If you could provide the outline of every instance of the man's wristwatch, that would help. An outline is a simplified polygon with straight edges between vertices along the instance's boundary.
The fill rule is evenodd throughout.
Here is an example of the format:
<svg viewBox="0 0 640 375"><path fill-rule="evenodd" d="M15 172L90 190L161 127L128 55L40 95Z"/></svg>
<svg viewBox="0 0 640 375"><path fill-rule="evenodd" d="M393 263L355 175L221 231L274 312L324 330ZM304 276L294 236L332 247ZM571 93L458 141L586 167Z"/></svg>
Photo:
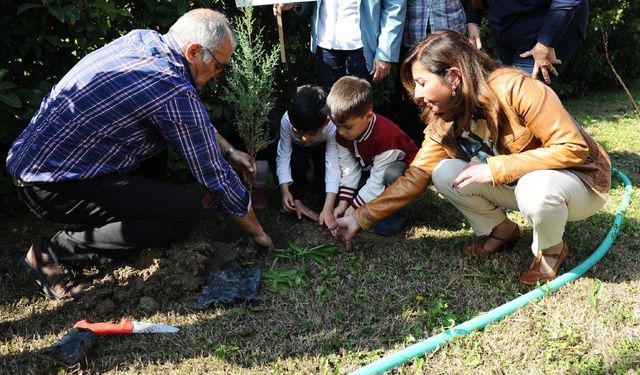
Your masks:
<svg viewBox="0 0 640 375"><path fill-rule="evenodd" d="M233 153L236 151L234 147L232 146L230 146L224 153L225 157L227 157L227 158Z"/></svg>

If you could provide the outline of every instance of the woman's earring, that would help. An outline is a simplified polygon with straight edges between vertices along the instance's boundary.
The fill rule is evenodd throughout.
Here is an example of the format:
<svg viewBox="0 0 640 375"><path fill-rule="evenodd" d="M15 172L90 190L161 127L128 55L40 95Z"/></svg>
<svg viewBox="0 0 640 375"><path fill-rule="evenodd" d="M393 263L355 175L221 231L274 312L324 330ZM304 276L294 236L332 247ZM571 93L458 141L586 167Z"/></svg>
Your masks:
<svg viewBox="0 0 640 375"><path fill-rule="evenodd" d="M456 90L457 90L457 86L453 85L455 86L452 86L452 97L455 97L457 95Z"/></svg>

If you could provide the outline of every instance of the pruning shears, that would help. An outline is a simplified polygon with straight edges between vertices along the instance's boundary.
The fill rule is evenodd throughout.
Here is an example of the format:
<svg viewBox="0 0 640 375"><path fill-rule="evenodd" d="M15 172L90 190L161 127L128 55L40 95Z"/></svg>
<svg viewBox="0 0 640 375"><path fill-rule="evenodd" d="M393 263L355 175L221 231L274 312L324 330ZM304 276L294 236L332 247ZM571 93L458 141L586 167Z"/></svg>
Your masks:
<svg viewBox="0 0 640 375"><path fill-rule="evenodd" d="M99 335L122 335L144 333L177 333L181 329L160 323L140 322L127 318L123 318L121 322L117 323L107 322L93 322L86 320L78 321L74 326L74 328L81 328L88 329Z"/></svg>

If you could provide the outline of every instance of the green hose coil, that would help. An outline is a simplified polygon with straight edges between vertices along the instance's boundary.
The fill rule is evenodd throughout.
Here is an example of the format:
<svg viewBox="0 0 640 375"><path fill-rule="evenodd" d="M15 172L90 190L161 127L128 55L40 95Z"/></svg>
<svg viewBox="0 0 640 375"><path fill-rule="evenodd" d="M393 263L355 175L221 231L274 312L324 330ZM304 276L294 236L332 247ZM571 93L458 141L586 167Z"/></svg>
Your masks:
<svg viewBox="0 0 640 375"><path fill-rule="evenodd" d="M612 168L612 172L625 184L625 193L622 201L617 210L613 224L605 238L594 253L576 267L546 284L539 287L482 315L478 316L420 342L382 358L351 373L351 375L376 374L381 374L399 366L413 359L435 350L445 344L454 337L463 336L482 328L511 314L533 301L543 298L547 293L554 292L566 284L577 279L601 260L610 248L620 229L626 211L630 203L633 190L631 182L627 176L616 168Z"/></svg>

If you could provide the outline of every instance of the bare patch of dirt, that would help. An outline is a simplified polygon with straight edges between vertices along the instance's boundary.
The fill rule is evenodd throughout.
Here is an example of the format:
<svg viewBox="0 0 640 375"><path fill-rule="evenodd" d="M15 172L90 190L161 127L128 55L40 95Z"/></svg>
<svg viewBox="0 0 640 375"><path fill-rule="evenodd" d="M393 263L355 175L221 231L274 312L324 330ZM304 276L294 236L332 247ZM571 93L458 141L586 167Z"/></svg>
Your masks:
<svg viewBox="0 0 640 375"><path fill-rule="evenodd" d="M236 258L244 263L262 263L263 268L268 267L271 260L263 251L254 248L248 244L242 232L226 218L216 217L214 212L211 217L206 218L196 230L183 242L173 244L168 248L154 248L143 250L131 262L113 264L85 271L86 276L92 277L92 290L84 297L77 302L80 308L97 320L118 319L124 314L129 314L133 311L144 315L177 307L191 310L211 271ZM265 229L272 237L277 248L286 248L290 240L303 247L325 243L338 242L328 232L326 228L306 219L299 220L293 215L285 214L274 209L257 212ZM321 202L311 201L315 205L320 206Z"/></svg>
<svg viewBox="0 0 640 375"><path fill-rule="evenodd" d="M101 319L118 317L123 313L138 310L145 313L153 313L166 307L178 303L190 306L195 302L195 296L200 292L210 270L223 263L239 256L238 247L233 243L225 243L192 236L185 242L173 245L168 249L155 248L144 250L131 263L109 265L99 270L89 270L94 272L92 288L83 298L78 301L81 306Z"/></svg>

